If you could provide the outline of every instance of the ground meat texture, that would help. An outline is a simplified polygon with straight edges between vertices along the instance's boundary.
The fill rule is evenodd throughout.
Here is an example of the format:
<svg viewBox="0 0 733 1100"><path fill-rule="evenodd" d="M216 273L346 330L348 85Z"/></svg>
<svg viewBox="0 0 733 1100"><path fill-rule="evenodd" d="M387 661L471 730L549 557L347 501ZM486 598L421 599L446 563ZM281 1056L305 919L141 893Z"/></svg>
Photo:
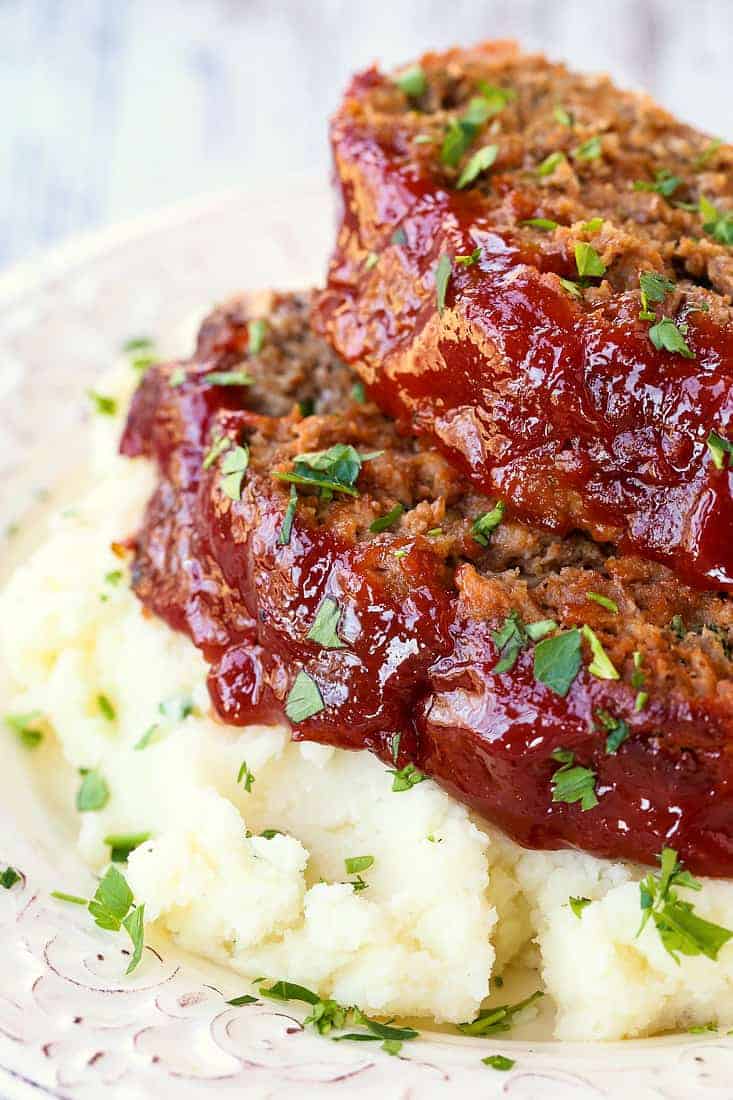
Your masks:
<svg viewBox="0 0 733 1100"><path fill-rule="evenodd" d="M472 50L424 56L416 94L403 92L398 79L371 69L355 78L333 122L332 138L343 216L326 288L317 309L317 324L339 354L357 368L375 401L403 427L435 443L483 492L500 494L514 515L564 535L574 529L670 566L683 579L702 588L729 590L733 584L733 509L729 452L716 454L708 445L711 430L726 439L733 407L733 329L730 294L733 283L733 150L675 120L645 96L620 91L605 77L582 77L505 43L490 43ZM640 277L662 276L661 289L642 302Z"/></svg>
<svg viewBox="0 0 733 1100"><path fill-rule="evenodd" d="M308 328L309 295L271 295L264 347L254 356L242 334L261 301L232 302L204 323L194 359L151 367L134 397L121 447L127 456L147 455L156 461L160 477L135 543L133 587L147 608L190 636L210 663L209 689L218 715L234 724L281 721L298 673L317 689L315 713L293 723L293 737L375 752L398 770L412 764L530 848L576 846L599 855L652 861L665 843L672 843L696 872L733 875L733 666L730 660L733 620L729 599L689 588L664 566L616 551L577 532L564 537L507 517L481 542L475 538L475 520L495 507L428 442L399 433L395 424L353 392L343 365ZM588 635L582 641L582 666L564 697L536 677L534 641L525 637L512 667L502 672L496 634L508 621L524 624L553 619L548 638L584 625L591 628L619 676L616 681L594 675ZM291 486L273 475L293 471L294 457L342 443L374 456L362 462L354 497L300 486L290 535L282 537ZM591 809L552 799L557 749L573 751L575 764L589 769L598 804ZM237 444L249 448L239 496L226 489L225 457ZM307 637L327 599L336 607L336 645ZM303 416L299 402L316 370L320 381L315 414ZM247 370L253 385L221 386L215 374ZM400 504L403 512L378 534L370 526ZM617 752L607 752L607 736L623 733ZM212 458L212 445L222 438L230 447Z"/></svg>

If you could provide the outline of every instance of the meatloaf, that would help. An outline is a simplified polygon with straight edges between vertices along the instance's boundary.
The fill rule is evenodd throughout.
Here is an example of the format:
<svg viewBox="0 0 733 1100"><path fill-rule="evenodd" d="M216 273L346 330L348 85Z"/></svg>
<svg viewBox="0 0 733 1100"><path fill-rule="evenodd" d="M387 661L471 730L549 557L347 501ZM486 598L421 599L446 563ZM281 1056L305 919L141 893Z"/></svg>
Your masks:
<svg viewBox="0 0 733 1100"><path fill-rule="evenodd" d="M332 123L332 141L343 215L326 289L318 306L318 325L340 356L357 367L373 399L404 428L435 443L483 492L501 494L511 514L561 534L576 530L666 564L692 585L725 591L733 586L733 516L732 489L733 335L730 300L733 289L733 149L674 119L646 96L618 90L606 77L587 77L501 42L425 56L419 63L388 76L372 68L355 77Z"/></svg>
<svg viewBox="0 0 733 1100"><path fill-rule="evenodd" d="M294 737L377 753L394 771L394 788L405 791L428 775L527 847L576 846L599 855L652 861L669 841L694 872L733 877L733 611L727 597L690 588L668 568L576 531L563 536L510 515L495 494L485 495L424 436L407 436L369 400L346 366L310 328L311 295L274 295L230 302L205 321L192 359L150 367L134 397L121 447L126 456L147 456L157 462L159 481L133 545L132 585L146 607L192 638L210 663L209 690L219 716L233 724L290 720Z"/></svg>

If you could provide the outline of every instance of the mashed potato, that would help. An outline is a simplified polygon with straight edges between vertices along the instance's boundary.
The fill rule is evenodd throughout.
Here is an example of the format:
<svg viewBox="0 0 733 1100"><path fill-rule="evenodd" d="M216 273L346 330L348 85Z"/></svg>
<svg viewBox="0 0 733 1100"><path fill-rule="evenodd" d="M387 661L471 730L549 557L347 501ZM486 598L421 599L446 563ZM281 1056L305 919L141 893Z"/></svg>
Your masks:
<svg viewBox="0 0 733 1100"><path fill-rule="evenodd" d="M141 610L109 545L135 528L154 480L147 462L122 460L115 454L119 418L98 415L95 420L91 486L76 506L53 518L47 542L15 573L0 598L0 648L13 682L12 712L41 711L72 769L97 769L111 793L102 810L79 814L79 849L91 866L101 869L109 858L108 835L136 833L151 835L130 857L127 875L138 903L184 947L232 967L246 977L288 978L371 1013L422 1016L453 1022L471 1019L490 990L492 973L500 973L533 938L539 949L544 984L557 1009L556 1035L567 1039L618 1038L695 1024L733 1023L733 943L723 948L716 963L703 957L672 959L651 923L639 938L639 869L574 853L526 852L482 824L430 781L395 794L387 768L369 754L290 742L287 730L273 727L234 729L215 721L205 687L206 666L193 644ZM696 913L722 924L731 924L733 883L708 880L694 897ZM344 860L367 855L373 859L356 891ZM123 367L104 387L124 405L130 371ZM578 918L567 904L570 895L593 899Z"/></svg>

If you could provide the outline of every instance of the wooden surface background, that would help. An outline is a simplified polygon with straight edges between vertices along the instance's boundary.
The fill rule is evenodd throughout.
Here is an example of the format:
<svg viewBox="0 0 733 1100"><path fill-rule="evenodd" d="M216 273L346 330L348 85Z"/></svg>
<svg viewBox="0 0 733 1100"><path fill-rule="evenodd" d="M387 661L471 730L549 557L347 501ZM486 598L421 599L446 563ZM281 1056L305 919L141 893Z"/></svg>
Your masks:
<svg viewBox="0 0 733 1100"><path fill-rule="evenodd" d="M378 58L388 66L430 47L508 35L588 70L611 70L620 81L647 88L677 113L715 133L731 137L733 0L365 0L65 0L0 0L0 267L27 257L70 235L211 190L255 184L261 189L270 179L328 178L326 121L351 70Z"/></svg>

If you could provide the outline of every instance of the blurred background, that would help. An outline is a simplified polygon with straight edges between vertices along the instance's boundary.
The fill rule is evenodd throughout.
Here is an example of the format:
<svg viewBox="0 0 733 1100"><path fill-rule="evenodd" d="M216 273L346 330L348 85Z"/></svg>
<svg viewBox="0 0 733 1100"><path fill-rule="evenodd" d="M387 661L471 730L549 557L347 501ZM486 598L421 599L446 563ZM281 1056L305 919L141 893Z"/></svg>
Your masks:
<svg viewBox="0 0 733 1100"><path fill-rule="evenodd" d="M371 0L64 0L0 0L0 269L80 232L91 230L190 197L226 188L266 189L270 182L328 180L326 122L351 71L378 59L388 67L427 49L492 37L512 37L589 71L611 70L620 82L648 89L673 111L715 134L731 136L733 0Z"/></svg>

